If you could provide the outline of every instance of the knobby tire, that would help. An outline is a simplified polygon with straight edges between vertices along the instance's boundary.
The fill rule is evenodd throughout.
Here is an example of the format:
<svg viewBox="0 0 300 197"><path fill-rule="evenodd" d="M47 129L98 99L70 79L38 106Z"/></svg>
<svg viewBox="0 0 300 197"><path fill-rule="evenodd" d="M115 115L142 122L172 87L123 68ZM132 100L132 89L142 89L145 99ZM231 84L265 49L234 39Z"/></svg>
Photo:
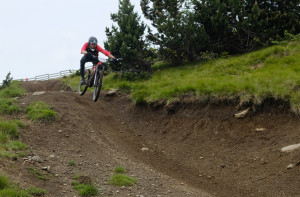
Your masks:
<svg viewBox="0 0 300 197"><path fill-rule="evenodd" d="M86 82L85 84L79 83L78 91L80 95L84 95L87 90L89 86L89 84L88 84L91 73L89 69L88 69L84 71L86 72L85 73L84 77Z"/></svg>
<svg viewBox="0 0 300 197"><path fill-rule="evenodd" d="M102 70L98 70L100 71L96 73L94 87L93 97L93 101L96 102L98 99L100 95L100 93L102 86L103 79L104 73L105 72L101 69Z"/></svg>

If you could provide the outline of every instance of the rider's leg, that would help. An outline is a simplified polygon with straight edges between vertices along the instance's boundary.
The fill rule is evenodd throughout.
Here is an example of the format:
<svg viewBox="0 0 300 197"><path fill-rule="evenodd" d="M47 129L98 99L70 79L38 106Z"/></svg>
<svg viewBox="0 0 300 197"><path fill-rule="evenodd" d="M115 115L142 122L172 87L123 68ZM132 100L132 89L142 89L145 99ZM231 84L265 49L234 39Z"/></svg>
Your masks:
<svg viewBox="0 0 300 197"><path fill-rule="evenodd" d="M88 62L88 59L86 55L85 55L81 58L80 63L80 72L81 78L85 78L84 77L85 63Z"/></svg>

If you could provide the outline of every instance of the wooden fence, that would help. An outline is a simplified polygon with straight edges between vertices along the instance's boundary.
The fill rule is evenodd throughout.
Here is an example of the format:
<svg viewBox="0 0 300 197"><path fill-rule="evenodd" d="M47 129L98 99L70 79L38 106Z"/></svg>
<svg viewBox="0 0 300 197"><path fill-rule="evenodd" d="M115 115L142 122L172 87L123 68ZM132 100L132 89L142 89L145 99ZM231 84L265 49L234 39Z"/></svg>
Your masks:
<svg viewBox="0 0 300 197"><path fill-rule="evenodd" d="M32 78L19 79L13 80L16 81L43 81L52 79L56 79L61 78L65 76L68 76L75 73L78 70L65 70L57 73L49 74L47 74L39 75ZM89 69L93 66L86 66L86 69ZM2 86L2 82L1 81L0 86Z"/></svg>

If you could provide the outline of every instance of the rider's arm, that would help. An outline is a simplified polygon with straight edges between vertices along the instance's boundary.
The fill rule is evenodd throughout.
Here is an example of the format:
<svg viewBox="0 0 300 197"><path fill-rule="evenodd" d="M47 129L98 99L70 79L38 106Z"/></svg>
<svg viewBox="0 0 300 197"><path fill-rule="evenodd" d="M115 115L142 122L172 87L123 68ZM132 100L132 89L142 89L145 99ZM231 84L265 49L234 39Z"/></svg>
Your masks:
<svg viewBox="0 0 300 197"><path fill-rule="evenodd" d="M108 57L112 59L116 58L111 54L109 54Z"/></svg>
<svg viewBox="0 0 300 197"><path fill-rule="evenodd" d="M112 56L110 52L103 49L98 45L97 46L97 51L102 53L106 56L113 59L114 58L113 54Z"/></svg>
<svg viewBox="0 0 300 197"><path fill-rule="evenodd" d="M88 43L85 43L82 48L81 50L81 54L87 54L87 51L86 50L88 46Z"/></svg>

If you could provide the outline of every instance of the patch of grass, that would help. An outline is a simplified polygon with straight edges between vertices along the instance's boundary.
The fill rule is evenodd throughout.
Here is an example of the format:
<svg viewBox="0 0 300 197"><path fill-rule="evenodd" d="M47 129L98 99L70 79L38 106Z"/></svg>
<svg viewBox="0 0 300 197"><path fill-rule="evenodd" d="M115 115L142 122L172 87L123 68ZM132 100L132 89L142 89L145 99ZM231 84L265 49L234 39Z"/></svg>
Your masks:
<svg viewBox="0 0 300 197"><path fill-rule="evenodd" d="M17 81L13 81L10 85L10 86L5 88L0 91L0 97L4 98L8 98L21 97L25 92L26 94L26 90L22 88L21 87L21 82Z"/></svg>
<svg viewBox="0 0 300 197"><path fill-rule="evenodd" d="M76 166L76 162L74 160L70 160L72 161L69 161L69 166Z"/></svg>
<svg viewBox="0 0 300 197"><path fill-rule="evenodd" d="M42 196L46 194L46 190L41 188L33 187L29 188L27 190L28 193L34 196Z"/></svg>
<svg viewBox="0 0 300 197"><path fill-rule="evenodd" d="M110 184L120 186L130 186L134 185L137 181L136 179L129 176L128 175L120 174L117 173L117 174L112 175L112 176L109 181Z"/></svg>
<svg viewBox="0 0 300 197"><path fill-rule="evenodd" d="M3 114L11 114L16 113L21 111L21 108L17 105L15 104L15 100L14 100L10 98L0 98L0 113Z"/></svg>
<svg viewBox="0 0 300 197"><path fill-rule="evenodd" d="M0 132L0 144L4 144L8 142L9 139L8 135L4 134L5 133Z"/></svg>
<svg viewBox="0 0 300 197"><path fill-rule="evenodd" d="M27 149L27 146L21 142L16 140L17 141L11 141L5 146L9 149L14 150L16 151L17 150L23 150Z"/></svg>
<svg viewBox="0 0 300 197"><path fill-rule="evenodd" d="M11 182L8 177L0 174L0 197L22 197L39 196L43 196L46 192L45 190L40 188L32 187L28 189L20 189L17 185L17 184Z"/></svg>
<svg viewBox="0 0 300 197"><path fill-rule="evenodd" d="M22 83L15 81L13 81L10 85L10 86L0 90L0 113L3 114L12 114L21 111L21 109L16 103L16 99L14 99L12 98L19 97L20 97L26 92L25 89L21 88L20 85Z"/></svg>
<svg viewBox="0 0 300 197"><path fill-rule="evenodd" d="M24 128L28 127L28 125L20 120L16 119L10 121L14 123L20 128Z"/></svg>
<svg viewBox="0 0 300 197"><path fill-rule="evenodd" d="M27 169L29 170L29 173L33 175L37 178L43 180L49 180L49 175L46 174L37 169L31 168Z"/></svg>
<svg viewBox="0 0 300 197"><path fill-rule="evenodd" d="M78 180L81 175L80 174L76 174L75 176L74 174L74 179L77 180Z"/></svg>
<svg viewBox="0 0 300 197"><path fill-rule="evenodd" d="M4 176L5 175L0 175L0 190L2 190L9 187L10 183L8 177Z"/></svg>
<svg viewBox="0 0 300 197"><path fill-rule="evenodd" d="M81 184L77 182L73 182L72 184L77 191L78 191L80 196L86 197L97 196L99 193L99 191L94 185L90 184Z"/></svg>
<svg viewBox="0 0 300 197"><path fill-rule="evenodd" d="M10 159L15 159L13 160L17 159L17 155L8 151L4 150L1 150L0 148L0 157L4 157Z"/></svg>
<svg viewBox="0 0 300 197"><path fill-rule="evenodd" d="M126 171L123 167L119 166L114 169L115 173L125 173Z"/></svg>
<svg viewBox="0 0 300 197"><path fill-rule="evenodd" d="M29 193L27 191L18 189L19 188L5 188L7 189L0 190L0 197L29 197Z"/></svg>
<svg viewBox="0 0 300 197"><path fill-rule="evenodd" d="M3 157L11 159L16 159L25 155L27 154L18 151L26 150L27 146L23 143L15 139L19 137L19 126L17 126L21 124L21 121L11 120L13 121L5 121L1 119L0 120L0 157Z"/></svg>
<svg viewBox="0 0 300 197"><path fill-rule="evenodd" d="M83 176L79 174L76 174L74 177L75 180L77 180L71 183L78 192L80 196L86 197L97 196L99 194L99 190L92 184L90 178ZM87 178L90 180L81 179L83 178Z"/></svg>
<svg viewBox="0 0 300 197"><path fill-rule="evenodd" d="M28 116L29 119L33 121L54 121L56 118L56 113L52 110L51 109L49 105L44 102L40 101L36 101L38 102L32 102L26 109Z"/></svg>
<svg viewBox="0 0 300 197"><path fill-rule="evenodd" d="M20 137L19 136L19 129L17 124L12 121L5 121L0 119L0 133L6 134L10 136L12 139Z"/></svg>
<svg viewBox="0 0 300 197"><path fill-rule="evenodd" d="M62 81L65 85L66 86L70 87L73 91L78 91L79 82L80 80L80 76L69 76L67 77L62 79Z"/></svg>

